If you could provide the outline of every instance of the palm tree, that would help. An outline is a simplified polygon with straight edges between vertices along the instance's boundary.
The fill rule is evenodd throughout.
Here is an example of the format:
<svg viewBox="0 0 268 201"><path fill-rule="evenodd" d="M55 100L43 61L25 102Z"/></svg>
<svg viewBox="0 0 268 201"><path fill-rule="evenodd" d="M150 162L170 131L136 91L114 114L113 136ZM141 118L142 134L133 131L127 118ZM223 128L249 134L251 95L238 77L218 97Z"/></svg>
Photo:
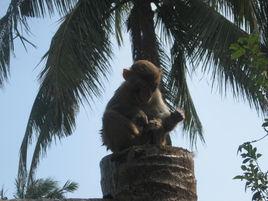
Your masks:
<svg viewBox="0 0 268 201"><path fill-rule="evenodd" d="M25 38L20 30L30 31L30 27L27 23L28 19L34 17L43 17L58 14L62 17L62 23L52 39L50 47L42 59L47 61L40 75L40 89L33 104L20 151L20 157L19 176L25 179L27 171L26 165L28 145L32 142L33 135L36 134L37 139L29 172L29 181L33 181L35 171L40 159L40 154L45 153L53 140L62 138L71 135L75 127L75 118L81 104L86 102L91 103L92 98L100 96L103 90L102 77L108 78L110 67L109 62L112 58L113 54L111 38L115 37L119 46L123 43L122 36L124 32L129 32L131 40L133 60L147 59L164 69L164 77L162 81L162 90L168 103L173 107L182 107L187 115L184 125L184 129L193 146L198 136L204 142L201 122L195 109L188 87L186 78L187 74L200 67L204 75L211 74L211 86L217 84L222 94L229 88L236 97L248 101L251 107L255 107L257 111L266 112L268 108L267 99L263 94L259 85L253 82L250 76L251 68L237 60L231 60L229 46L242 36L255 32L260 34L262 50L268 54L268 12L268 4L266 0L245 0L241 1L233 0L100 0L96 1L84 0L43 0L12 0L6 14L0 21L0 85L3 86L5 81L9 76L9 68L10 54L13 50L13 42L16 37L25 45L30 42Z"/></svg>
<svg viewBox="0 0 268 201"><path fill-rule="evenodd" d="M37 199L41 198L56 199L66 199L65 194L67 193L71 193L78 189L78 184L74 182L68 181L61 187L60 188L58 182L50 178L45 178L47 179L34 179L29 186L26 184L27 180L24 180L24 182L17 180L16 181L16 187L17 191L15 197L17 199Z"/></svg>

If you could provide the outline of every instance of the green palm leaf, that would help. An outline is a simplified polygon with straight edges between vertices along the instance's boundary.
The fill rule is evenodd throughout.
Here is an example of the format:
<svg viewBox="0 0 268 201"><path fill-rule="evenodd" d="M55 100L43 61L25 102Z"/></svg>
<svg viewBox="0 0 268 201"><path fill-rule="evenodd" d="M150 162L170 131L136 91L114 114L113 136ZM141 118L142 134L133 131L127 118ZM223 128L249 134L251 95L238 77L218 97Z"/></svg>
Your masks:
<svg viewBox="0 0 268 201"><path fill-rule="evenodd" d="M24 31L29 32L29 27L27 21L27 16L36 17L43 17L48 14L51 15L57 11L60 15L64 15L68 13L74 7L78 0L52 0L54 1L48 0L43 1L37 0L12 0L8 8L6 15L0 19L0 80L0 87L2 87L4 83L7 79L9 75L10 61L10 55L14 48L14 42L15 38L19 38L26 50L26 43L27 43L35 47L35 45L33 44L24 37L22 33ZM18 31L22 29L23 31Z"/></svg>
<svg viewBox="0 0 268 201"><path fill-rule="evenodd" d="M21 148L20 153L19 176L23 178L26 172L27 146L31 141L34 131L37 136L37 144L32 159L29 175L29 182L34 178L34 174L41 154L46 152L47 148L54 139L60 139L71 134L75 126L75 117L78 110L79 106L84 100L88 101L101 94L102 84L99 79L109 73L109 60L112 54L110 41L108 35L110 32L110 21L103 17L109 12L111 5L108 0L103 0L98 2L80 0L74 10L63 19L63 22L53 38L49 50L43 59L47 59L45 67L40 75L41 85L32 109Z"/></svg>
<svg viewBox="0 0 268 201"><path fill-rule="evenodd" d="M16 184L17 192L15 197L21 199L38 199L42 198L55 199L66 199L65 194L73 192L78 189L78 184L74 182L69 181L69 180L61 187L59 187L59 183L56 181L50 178L45 178L47 179L36 179L32 181L32 183L27 186L24 190L20 189L20 185L18 181L16 179Z"/></svg>
<svg viewBox="0 0 268 201"><path fill-rule="evenodd" d="M55 14L56 12L62 16L68 14L74 7L78 1L79 0L41 0L43 1L37 0L23 0L19 7L22 15L32 17L44 17L47 15L49 15L50 16Z"/></svg>
<svg viewBox="0 0 268 201"><path fill-rule="evenodd" d="M208 0L210 1L206 1L217 11L220 12L226 17L230 19L231 18L237 26L245 28L245 30L252 32L253 31L257 28L254 4L258 2L255 0Z"/></svg>
<svg viewBox="0 0 268 201"><path fill-rule="evenodd" d="M186 80L188 70L186 63L185 53L183 49L180 45L175 42L171 50L171 54L172 66L168 78L168 88L173 94L171 101L177 106L184 109L186 115L183 128L186 133L188 134L191 145L192 146L196 145L197 136L204 142L203 132L202 125L197 113L187 85L187 78Z"/></svg>
<svg viewBox="0 0 268 201"><path fill-rule="evenodd" d="M0 87L3 87L4 81L8 79L10 67L10 60L11 52L13 52L14 48L14 38L19 38L25 47L25 42L30 42L22 36L19 31L19 27L27 31L28 30L28 26L25 18L23 18L20 14L19 10L19 6L21 2L13 0L10 4L8 8L7 12L0 20Z"/></svg>
<svg viewBox="0 0 268 201"><path fill-rule="evenodd" d="M251 106L253 106L258 110L267 111L267 102L257 87L253 87L253 83L248 76L247 70L251 70L244 64L232 61L229 48L231 44L235 43L240 37L247 35L248 34L206 4L202 1L197 0L195 1L191 0L186 2L176 1L162 8L168 9L168 16L162 17L164 23L166 23L166 28L168 28L173 35L185 49L189 59L197 66L201 63L203 63L203 73L212 72L212 82L214 84L216 80L219 85L219 90L223 93L226 91L227 87L230 87L235 97L240 97L244 100L247 100ZM164 14L164 12L160 10L160 16ZM172 17L170 21L166 20ZM174 28L175 27L180 27L180 29Z"/></svg>
<svg viewBox="0 0 268 201"><path fill-rule="evenodd" d="M9 73L10 61L10 53L13 49L13 33L12 22L12 18L9 13L8 15L6 15L2 18L0 20L0 87L2 87L4 83L4 82L8 77Z"/></svg>
<svg viewBox="0 0 268 201"><path fill-rule="evenodd" d="M124 29L124 27L123 27L126 22L127 17L127 13L130 12L132 5L130 2L124 1L118 1L115 5L113 9L114 11L114 19L115 29L114 27L115 33L115 37L119 46L121 46L123 43L123 34L122 29Z"/></svg>
<svg viewBox="0 0 268 201"><path fill-rule="evenodd" d="M223 94L229 86L232 91L235 98L242 98L242 100L247 100L250 105L256 108L257 111L262 111L264 112L268 110L267 100L259 89L262 86L258 86L251 80L249 71L252 71L250 67L243 63L232 60L230 53L230 45L236 42L241 37L247 35L247 33L243 31L231 22L214 11L200 1L192 1L192 7L191 11L196 13L196 18L191 19L192 28L191 32L194 33L194 41L192 44L193 49L188 52L189 56L198 63L204 62L203 68L204 72L208 71L212 72L212 84L216 80L219 85L219 89Z"/></svg>

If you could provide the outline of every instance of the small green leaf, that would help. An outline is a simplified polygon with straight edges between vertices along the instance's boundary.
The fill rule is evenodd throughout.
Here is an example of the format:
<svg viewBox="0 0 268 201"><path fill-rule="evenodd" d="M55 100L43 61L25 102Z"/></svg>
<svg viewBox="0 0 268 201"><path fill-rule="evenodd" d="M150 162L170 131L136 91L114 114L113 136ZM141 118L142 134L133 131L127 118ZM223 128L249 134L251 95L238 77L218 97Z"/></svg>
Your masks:
<svg viewBox="0 0 268 201"><path fill-rule="evenodd" d="M241 153L241 157L244 158L248 157L248 154L243 153L242 155Z"/></svg>
<svg viewBox="0 0 268 201"><path fill-rule="evenodd" d="M237 49L235 52L234 51L231 55L231 59L234 59L232 60L240 58L242 56L246 53L246 50L242 48Z"/></svg>
<svg viewBox="0 0 268 201"><path fill-rule="evenodd" d="M241 165L241 169L245 171L249 169L244 165Z"/></svg>
<svg viewBox="0 0 268 201"><path fill-rule="evenodd" d="M238 175L232 178L234 179L238 179L243 180L244 178L244 176Z"/></svg>
<svg viewBox="0 0 268 201"><path fill-rule="evenodd" d="M262 124L262 127L268 127L268 122L266 122Z"/></svg>
<svg viewBox="0 0 268 201"><path fill-rule="evenodd" d="M263 155L259 153L258 153L257 156L257 158L259 158Z"/></svg>
<svg viewBox="0 0 268 201"><path fill-rule="evenodd" d="M246 158L245 161L244 159L242 163L244 164L251 160L251 158Z"/></svg>

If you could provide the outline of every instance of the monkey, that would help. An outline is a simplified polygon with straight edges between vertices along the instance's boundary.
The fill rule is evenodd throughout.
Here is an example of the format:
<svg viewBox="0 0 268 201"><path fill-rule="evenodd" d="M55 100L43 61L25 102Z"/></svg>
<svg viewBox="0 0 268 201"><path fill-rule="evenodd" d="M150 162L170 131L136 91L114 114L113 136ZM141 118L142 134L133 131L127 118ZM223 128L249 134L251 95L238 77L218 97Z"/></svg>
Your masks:
<svg viewBox="0 0 268 201"><path fill-rule="evenodd" d="M134 145L151 144L159 145L163 146L167 145L166 137L168 136L168 132L174 129L177 124L185 118L182 112L178 110L171 112L168 107L164 102L159 87L162 74L162 70L147 60L138 60L128 69L123 69L123 75L124 81L121 85L115 92L114 96L110 100L107 105L102 119L103 123L103 126L101 131L103 143L109 149L113 152L119 152Z"/></svg>

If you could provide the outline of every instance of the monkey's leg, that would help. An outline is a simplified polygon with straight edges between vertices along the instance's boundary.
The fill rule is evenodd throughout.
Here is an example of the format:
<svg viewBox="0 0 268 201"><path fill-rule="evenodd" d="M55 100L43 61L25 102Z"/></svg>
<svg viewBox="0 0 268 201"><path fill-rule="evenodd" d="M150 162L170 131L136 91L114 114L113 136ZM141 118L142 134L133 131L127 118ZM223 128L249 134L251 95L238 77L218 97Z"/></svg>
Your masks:
<svg viewBox="0 0 268 201"><path fill-rule="evenodd" d="M135 144L135 138L138 138L141 134L137 126L130 120L119 113L115 111L111 110L107 110L109 111L106 111L103 117L103 124L102 137L104 145L106 145L108 149L109 149L114 152L118 152L129 147L130 147Z"/></svg>
<svg viewBox="0 0 268 201"><path fill-rule="evenodd" d="M140 133L142 133L143 130L146 125L148 125L148 118L146 114L143 112L145 111L139 110L135 116L131 120L138 128Z"/></svg>
<svg viewBox="0 0 268 201"><path fill-rule="evenodd" d="M146 144L150 144L160 146L166 145L165 134L165 132L162 125L162 120L160 119L151 119L148 124L145 128L143 133L142 134L142 139L145 145Z"/></svg>

